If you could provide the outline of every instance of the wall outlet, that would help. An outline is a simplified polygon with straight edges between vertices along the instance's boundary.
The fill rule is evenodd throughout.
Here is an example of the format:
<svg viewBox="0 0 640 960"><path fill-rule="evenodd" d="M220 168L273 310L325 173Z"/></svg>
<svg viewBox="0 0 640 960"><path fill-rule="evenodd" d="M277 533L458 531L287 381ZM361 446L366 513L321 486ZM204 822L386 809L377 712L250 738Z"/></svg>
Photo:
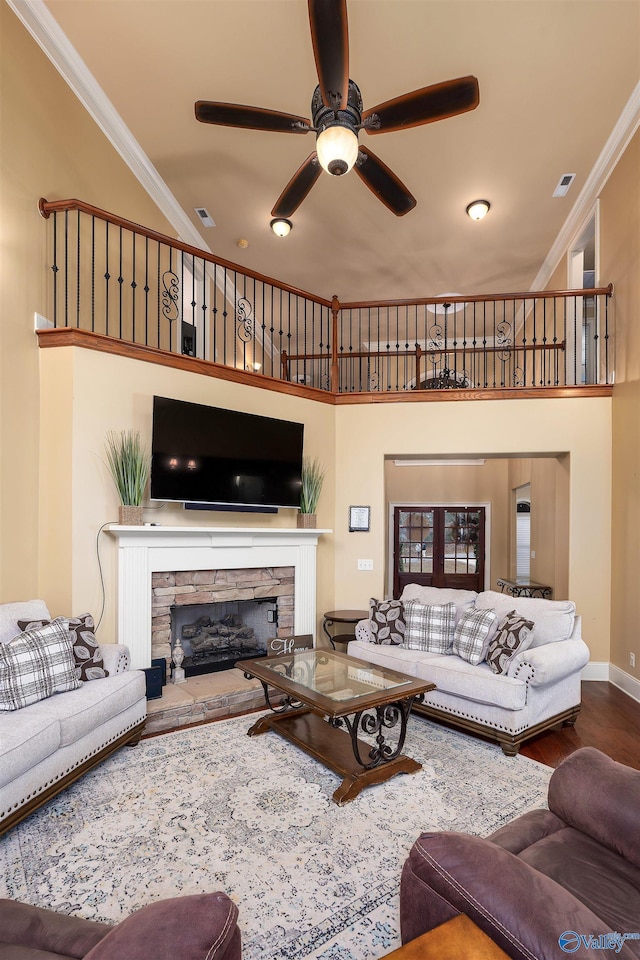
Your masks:
<svg viewBox="0 0 640 960"><path fill-rule="evenodd" d="M636 663L635 653L631 652L630 651L629 657L630 665L631 667L635 667Z"/></svg>
<svg viewBox="0 0 640 960"><path fill-rule="evenodd" d="M531 559L535 559L536 558L536 554L535 550L531 550L530 553Z"/></svg>
<svg viewBox="0 0 640 960"><path fill-rule="evenodd" d="M358 559L357 564L357 569L360 571L373 571L373 559Z"/></svg>

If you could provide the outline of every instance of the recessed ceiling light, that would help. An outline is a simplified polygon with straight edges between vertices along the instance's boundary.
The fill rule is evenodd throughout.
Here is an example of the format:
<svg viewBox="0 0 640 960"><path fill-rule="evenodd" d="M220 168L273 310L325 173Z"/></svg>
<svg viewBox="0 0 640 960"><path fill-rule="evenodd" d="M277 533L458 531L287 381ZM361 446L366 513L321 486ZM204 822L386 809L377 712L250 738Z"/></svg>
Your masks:
<svg viewBox="0 0 640 960"><path fill-rule="evenodd" d="M282 218L276 218L270 221L270 226L275 235L282 238L287 237L293 226L290 220Z"/></svg>
<svg viewBox="0 0 640 960"><path fill-rule="evenodd" d="M216 225L213 219L208 212L204 207L193 208L204 226L209 227L215 227Z"/></svg>
<svg viewBox="0 0 640 960"><path fill-rule="evenodd" d="M552 195L554 197L564 197L570 188L577 174L573 173L574 174L564 174L560 179Z"/></svg>
<svg viewBox="0 0 640 960"><path fill-rule="evenodd" d="M490 203L486 200L476 200L467 205L466 212L471 219L477 221L481 220L488 214L490 207Z"/></svg>

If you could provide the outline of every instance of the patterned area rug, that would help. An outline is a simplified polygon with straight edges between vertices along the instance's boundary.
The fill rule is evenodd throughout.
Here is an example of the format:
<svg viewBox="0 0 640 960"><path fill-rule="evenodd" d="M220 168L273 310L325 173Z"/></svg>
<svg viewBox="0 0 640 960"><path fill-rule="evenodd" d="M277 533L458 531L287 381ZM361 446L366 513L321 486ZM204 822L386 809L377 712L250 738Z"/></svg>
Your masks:
<svg viewBox="0 0 640 960"><path fill-rule="evenodd" d="M245 733L255 717L242 717L148 739L135 748L126 747L0 840L0 895L100 921L117 921L150 901L190 893L224 890L238 903L245 960L375 960L399 945L399 882L402 865L414 840L423 830L456 830L485 835L527 809L544 806L551 769L523 757L505 758L499 747L444 729L419 717L410 718L405 751L423 764L422 770L364 790L353 802L339 809L330 798L341 779L273 732L249 739Z"/></svg>

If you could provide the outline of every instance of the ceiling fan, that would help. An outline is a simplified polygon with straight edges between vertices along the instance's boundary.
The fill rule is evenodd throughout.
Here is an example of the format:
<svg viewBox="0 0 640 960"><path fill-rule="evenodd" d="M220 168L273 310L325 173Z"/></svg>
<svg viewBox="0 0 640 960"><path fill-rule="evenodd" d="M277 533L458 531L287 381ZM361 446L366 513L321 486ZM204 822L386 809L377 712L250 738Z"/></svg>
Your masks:
<svg viewBox="0 0 640 960"><path fill-rule="evenodd" d="M316 148L296 171L273 207L272 216L276 218L290 217L310 191L323 169L336 177L347 173L352 167L370 190L397 216L406 215L416 204L416 200L396 175L370 150L358 143L358 132L363 129L371 135L404 129L440 120L475 109L480 101L476 77L469 76L424 87L364 111L359 87L349 78L347 0L308 0L311 35L319 83L314 92L311 104L312 120L278 111L223 102L196 101L195 116L200 122L257 130L301 134L316 133Z"/></svg>

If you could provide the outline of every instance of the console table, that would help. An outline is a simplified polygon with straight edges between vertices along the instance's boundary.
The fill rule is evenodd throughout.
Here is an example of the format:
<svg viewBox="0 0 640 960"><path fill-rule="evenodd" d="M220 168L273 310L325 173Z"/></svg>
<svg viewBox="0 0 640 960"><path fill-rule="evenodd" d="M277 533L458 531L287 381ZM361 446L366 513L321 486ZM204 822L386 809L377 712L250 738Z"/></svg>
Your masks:
<svg viewBox="0 0 640 960"><path fill-rule="evenodd" d="M370 612L363 610L344 609L346 610L340 610L328 611L323 614L323 629L325 634L329 640L333 649L336 649L336 642L346 644L354 639L354 632L346 633L331 634L328 628L336 624L349 624L355 626L360 620L368 618Z"/></svg>
<svg viewBox="0 0 640 960"><path fill-rule="evenodd" d="M536 597L546 599L550 599L552 595L552 587L523 577L510 579L504 578L497 578L497 585L501 588L501 592L506 592L515 597Z"/></svg>

